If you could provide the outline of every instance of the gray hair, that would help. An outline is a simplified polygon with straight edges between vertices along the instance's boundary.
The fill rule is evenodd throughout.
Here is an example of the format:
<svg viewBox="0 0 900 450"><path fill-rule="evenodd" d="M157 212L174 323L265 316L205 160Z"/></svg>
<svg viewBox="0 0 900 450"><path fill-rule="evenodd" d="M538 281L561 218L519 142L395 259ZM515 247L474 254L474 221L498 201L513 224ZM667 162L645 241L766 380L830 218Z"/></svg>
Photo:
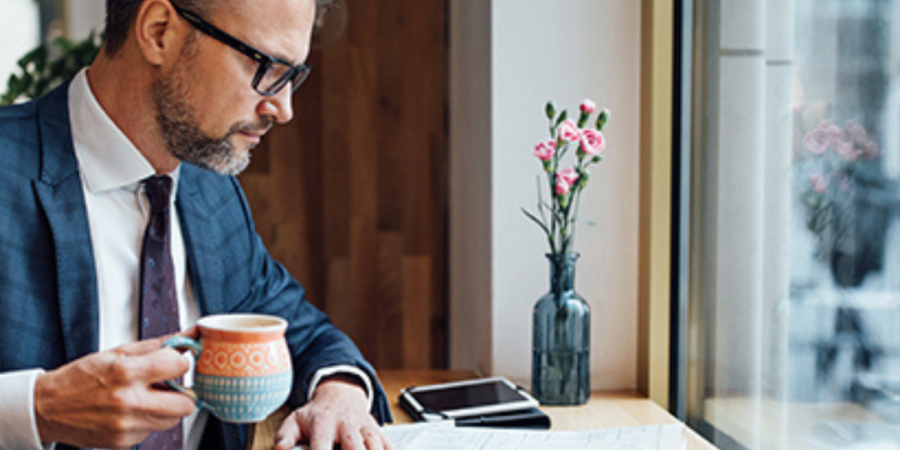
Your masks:
<svg viewBox="0 0 900 450"><path fill-rule="evenodd" d="M104 36L105 50L110 56L118 52L124 44L135 20L141 6L145 0L106 0L106 20ZM224 0L177 0L177 4L202 16L209 16L214 7ZM317 17L324 14L332 0L315 0Z"/></svg>

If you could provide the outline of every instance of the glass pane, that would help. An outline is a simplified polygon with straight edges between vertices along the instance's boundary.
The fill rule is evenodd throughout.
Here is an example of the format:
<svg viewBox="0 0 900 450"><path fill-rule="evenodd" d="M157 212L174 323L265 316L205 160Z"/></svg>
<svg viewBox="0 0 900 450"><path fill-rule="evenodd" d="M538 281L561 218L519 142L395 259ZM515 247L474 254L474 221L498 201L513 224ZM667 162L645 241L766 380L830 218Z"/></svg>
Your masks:
<svg viewBox="0 0 900 450"><path fill-rule="evenodd" d="M900 0L694 0L693 7L692 53L690 208L686 404L688 421L722 448L781 449L900 448L900 225L898 221L900 152Z"/></svg>

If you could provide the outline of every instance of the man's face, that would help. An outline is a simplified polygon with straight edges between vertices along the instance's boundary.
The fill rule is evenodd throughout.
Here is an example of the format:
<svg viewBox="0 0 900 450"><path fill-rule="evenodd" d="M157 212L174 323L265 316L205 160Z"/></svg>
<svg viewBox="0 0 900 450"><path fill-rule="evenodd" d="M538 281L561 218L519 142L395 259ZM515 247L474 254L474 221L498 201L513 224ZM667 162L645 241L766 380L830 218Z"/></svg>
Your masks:
<svg viewBox="0 0 900 450"><path fill-rule="evenodd" d="M179 159L222 174L236 175L246 168L250 160L250 152L274 123L285 123L292 117L290 84L275 95L266 97L256 92L250 84L259 65L247 56L220 42L197 31L185 43L177 64L154 81L152 88L157 121L169 151ZM314 13L314 0L254 0L235 2L223 2L211 17L203 17L209 22L262 51L297 64L306 58Z"/></svg>

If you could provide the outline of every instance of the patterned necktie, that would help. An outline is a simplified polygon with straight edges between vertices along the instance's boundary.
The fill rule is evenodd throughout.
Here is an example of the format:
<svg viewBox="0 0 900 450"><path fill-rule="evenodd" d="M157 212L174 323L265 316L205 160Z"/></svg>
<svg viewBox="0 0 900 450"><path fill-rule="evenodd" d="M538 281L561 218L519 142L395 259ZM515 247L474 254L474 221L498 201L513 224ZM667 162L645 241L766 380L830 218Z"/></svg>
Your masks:
<svg viewBox="0 0 900 450"><path fill-rule="evenodd" d="M152 338L180 331L173 263L170 247L171 234L170 229L170 201L172 185L172 179L167 176L153 176L142 181L150 204L150 218L144 237L141 254L140 301L140 339ZM183 426L179 424L171 429L151 434L140 446L140 450L182 450Z"/></svg>

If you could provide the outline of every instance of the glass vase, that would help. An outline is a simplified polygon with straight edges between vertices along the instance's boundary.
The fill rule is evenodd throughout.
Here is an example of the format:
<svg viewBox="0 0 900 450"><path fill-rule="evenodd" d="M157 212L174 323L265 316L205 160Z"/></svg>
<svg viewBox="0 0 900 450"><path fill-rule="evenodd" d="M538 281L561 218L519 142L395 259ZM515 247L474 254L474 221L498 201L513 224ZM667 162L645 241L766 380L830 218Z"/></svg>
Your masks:
<svg viewBox="0 0 900 450"><path fill-rule="evenodd" d="M588 305L574 289L575 263L580 255L576 253L547 254L550 264L550 291L538 300L533 311L532 395L544 405L578 405L586 403L590 395L590 310Z"/></svg>

